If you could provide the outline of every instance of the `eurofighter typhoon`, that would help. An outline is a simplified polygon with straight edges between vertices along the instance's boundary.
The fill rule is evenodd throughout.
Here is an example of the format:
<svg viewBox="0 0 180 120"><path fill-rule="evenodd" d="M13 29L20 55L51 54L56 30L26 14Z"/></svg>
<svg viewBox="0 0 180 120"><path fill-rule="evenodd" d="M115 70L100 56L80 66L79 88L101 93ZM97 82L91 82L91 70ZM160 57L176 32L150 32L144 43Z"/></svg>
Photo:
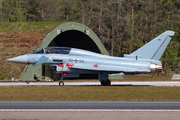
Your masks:
<svg viewBox="0 0 180 120"><path fill-rule="evenodd" d="M130 54L125 54L124 57L117 57L105 55L85 50L81 49L72 48L66 47L48 47L40 49L32 53L12 58L6 60L9 61L24 64L33 64L34 66L41 65L45 65L53 66L55 71L57 74L61 74L62 77L60 79L59 86L63 86L64 84L63 80L63 76L68 75L75 75L75 76L82 72L85 73L98 73L99 75L99 79L101 83L101 85L106 86L110 86L111 82L108 78L108 74L129 75L144 73L151 73L160 72L162 69L162 64L159 60L161 57L166 48L175 32L171 31L167 31L152 40L151 41L134 52Z"/></svg>

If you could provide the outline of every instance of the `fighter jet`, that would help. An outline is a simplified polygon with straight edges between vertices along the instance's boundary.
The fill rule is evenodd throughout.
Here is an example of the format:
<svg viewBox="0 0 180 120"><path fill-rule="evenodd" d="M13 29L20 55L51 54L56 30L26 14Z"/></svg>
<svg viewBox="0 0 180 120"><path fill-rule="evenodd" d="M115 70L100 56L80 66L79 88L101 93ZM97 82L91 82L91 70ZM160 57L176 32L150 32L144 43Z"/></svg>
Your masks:
<svg viewBox="0 0 180 120"><path fill-rule="evenodd" d="M130 54L125 54L124 57L117 57L105 55L85 50L67 47L46 47L38 50L32 53L20 56L14 58L8 59L6 60L9 61L24 64L33 64L34 66L41 65L46 65L53 66L55 71L57 74L61 74L62 77L60 79L59 86L63 86L64 85L63 78L64 76L71 75L79 76L79 73L95 73L99 74L99 79L101 83L101 85L106 86L110 86L111 82L108 78L108 74L121 75L131 75L143 73L150 73L161 72L162 68L162 64L159 60L161 57L166 48L175 32L171 31L166 31L143 46L137 50Z"/></svg>

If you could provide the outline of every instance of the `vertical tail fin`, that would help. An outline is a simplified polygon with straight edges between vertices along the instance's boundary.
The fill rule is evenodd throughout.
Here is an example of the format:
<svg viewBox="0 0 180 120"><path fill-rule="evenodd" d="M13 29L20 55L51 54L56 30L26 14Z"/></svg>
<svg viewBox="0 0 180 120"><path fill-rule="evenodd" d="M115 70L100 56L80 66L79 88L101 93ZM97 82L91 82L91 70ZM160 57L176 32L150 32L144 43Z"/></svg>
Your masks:
<svg viewBox="0 0 180 120"><path fill-rule="evenodd" d="M148 59L159 60L164 52L171 39L175 32L173 31L167 31L163 33L157 37L152 40L148 43L137 50L130 55L137 56L139 58L144 59Z"/></svg>

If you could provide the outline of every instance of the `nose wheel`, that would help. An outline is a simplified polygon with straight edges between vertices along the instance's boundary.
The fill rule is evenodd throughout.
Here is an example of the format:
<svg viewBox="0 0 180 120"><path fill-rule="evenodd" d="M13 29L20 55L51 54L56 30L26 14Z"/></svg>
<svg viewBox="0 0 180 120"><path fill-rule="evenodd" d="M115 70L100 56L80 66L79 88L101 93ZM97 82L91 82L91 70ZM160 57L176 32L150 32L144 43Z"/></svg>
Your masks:
<svg viewBox="0 0 180 120"><path fill-rule="evenodd" d="M61 80L60 79L59 86L64 86L64 82Z"/></svg>
<svg viewBox="0 0 180 120"><path fill-rule="evenodd" d="M29 84L31 82L27 81L26 80L26 84Z"/></svg>

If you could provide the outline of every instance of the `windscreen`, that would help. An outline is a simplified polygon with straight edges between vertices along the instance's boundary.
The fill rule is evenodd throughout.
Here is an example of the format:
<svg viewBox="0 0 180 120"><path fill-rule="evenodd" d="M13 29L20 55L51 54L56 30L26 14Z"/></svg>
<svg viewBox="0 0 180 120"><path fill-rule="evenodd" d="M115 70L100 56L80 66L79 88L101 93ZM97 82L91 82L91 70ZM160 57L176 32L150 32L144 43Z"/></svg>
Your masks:
<svg viewBox="0 0 180 120"><path fill-rule="evenodd" d="M44 50L42 49L40 49L36 51L31 54L44 54Z"/></svg>
<svg viewBox="0 0 180 120"><path fill-rule="evenodd" d="M45 48L46 55L47 54L69 54L70 50L72 49L70 48Z"/></svg>

